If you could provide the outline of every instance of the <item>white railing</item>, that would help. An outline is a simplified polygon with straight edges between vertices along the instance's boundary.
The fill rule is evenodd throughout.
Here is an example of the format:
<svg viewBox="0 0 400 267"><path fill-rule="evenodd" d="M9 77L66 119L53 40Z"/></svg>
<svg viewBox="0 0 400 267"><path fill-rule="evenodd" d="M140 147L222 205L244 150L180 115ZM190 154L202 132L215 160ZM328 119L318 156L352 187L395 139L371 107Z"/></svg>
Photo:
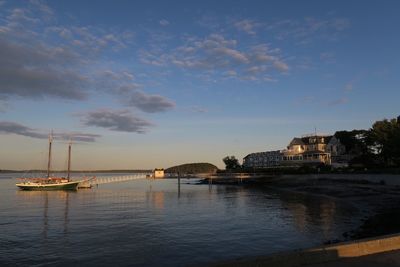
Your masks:
<svg viewBox="0 0 400 267"><path fill-rule="evenodd" d="M149 177L149 173L139 173L137 174L121 176L99 177L97 177L88 181L89 184L91 185L95 185L113 183L122 182L134 180L145 179Z"/></svg>

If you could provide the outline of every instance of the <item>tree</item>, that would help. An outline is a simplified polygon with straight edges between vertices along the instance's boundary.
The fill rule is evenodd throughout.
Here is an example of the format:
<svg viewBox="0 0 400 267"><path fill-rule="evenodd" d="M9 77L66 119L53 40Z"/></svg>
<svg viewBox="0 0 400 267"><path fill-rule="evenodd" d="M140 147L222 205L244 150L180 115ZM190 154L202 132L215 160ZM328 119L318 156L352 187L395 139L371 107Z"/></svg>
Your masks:
<svg viewBox="0 0 400 267"><path fill-rule="evenodd" d="M223 158L223 162L224 162L226 166L226 170L235 170L240 168L242 166L239 163L238 159L235 158L235 156L225 156L227 157Z"/></svg>
<svg viewBox="0 0 400 267"><path fill-rule="evenodd" d="M375 122L370 130L370 137L373 143L376 152L380 155L387 166L392 165L396 165L400 166L400 121L397 119L393 119L389 120L385 119L384 120Z"/></svg>
<svg viewBox="0 0 400 267"><path fill-rule="evenodd" d="M339 139L341 143L345 146L346 150L346 153L356 155L364 155L369 154L369 147L371 144L369 132L368 130L354 130L350 131L338 131L335 133L335 137Z"/></svg>

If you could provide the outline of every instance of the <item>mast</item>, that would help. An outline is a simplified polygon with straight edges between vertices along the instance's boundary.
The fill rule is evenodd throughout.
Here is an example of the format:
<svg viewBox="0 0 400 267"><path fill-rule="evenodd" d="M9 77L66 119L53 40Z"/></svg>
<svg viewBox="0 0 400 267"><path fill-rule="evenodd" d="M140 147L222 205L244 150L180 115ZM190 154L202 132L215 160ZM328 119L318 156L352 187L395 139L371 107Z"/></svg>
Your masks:
<svg viewBox="0 0 400 267"><path fill-rule="evenodd" d="M70 175L71 159L71 144L72 144L71 140L70 140L68 148L68 165L67 178L69 182L70 179Z"/></svg>
<svg viewBox="0 0 400 267"><path fill-rule="evenodd" d="M48 159L47 174L47 178L51 177L50 176L51 160L51 155L52 141L52 137L53 139L52 132L49 136L49 144Z"/></svg>

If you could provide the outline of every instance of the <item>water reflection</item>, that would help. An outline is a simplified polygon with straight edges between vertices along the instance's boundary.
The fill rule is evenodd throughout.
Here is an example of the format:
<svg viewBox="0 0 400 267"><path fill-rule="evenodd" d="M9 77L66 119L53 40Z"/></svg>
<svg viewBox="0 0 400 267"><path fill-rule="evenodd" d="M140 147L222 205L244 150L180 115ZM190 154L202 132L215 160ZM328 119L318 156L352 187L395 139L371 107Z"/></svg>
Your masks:
<svg viewBox="0 0 400 267"><path fill-rule="evenodd" d="M45 240L46 238L47 240L48 224L48 192L43 192L44 198L44 203L43 220L43 230L42 234Z"/></svg>
<svg viewBox="0 0 400 267"><path fill-rule="evenodd" d="M148 202L153 204L153 208L154 207L159 210L163 210L164 208L164 192L162 191L155 191L153 192L147 192L146 194L146 198Z"/></svg>
<svg viewBox="0 0 400 267"><path fill-rule="evenodd" d="M195 264L200 265L213 261L263 254L267 251L274 252L320 244L327 239L335 238L342 233L354 227L345 219L355 214L352 208L337 200L319 197L312 197L291 193L279 192L261 188L241 186L207 185L195 185L193 181L182 179L180 184L177 180L151 181L147 180L123 183L74 192L60 191L15 191L15 184L6 180L0 182L0 203L8 203L0 206L1 220L0 242L5 242L6 246L0 245L0 262L4 261L10 265L15 261L25 265L34 264L39 265L44 264L46 259L51 258L56 265L74 265L78 262L82 265L155 266L178 266Z"/></svg>
<svg viewBox="0 0 400 267"><path fill-rule="evenodd" d="M70 194L76 194L76 191L25 191L19 190L15 192L19 199L27 203L33 204L42 207L42 220L43 224L42 231L42 236L45 241L48 237L49 227L49 217L51 221L49 214L49 210L53 208L57 211L62 211L63 223L63 232L64 236L68 235L69 215L69 200Z"/></svg>
<svg viewBox="0 0 400 267"><path fill-rule="evenodd" d="M293 222L297 230L304 233L313 233L316 229L320 230L324 238L327 239L337 238L341 236L336 236L340 230L338 232L338 225L342 224L344 218L350 218L357 215L358 209L352 207L349 203L345 203L337 199L321 196L314 196L300 193L276 192L274 193L282 202L282 207L288 210L293 218Z"/></svg>

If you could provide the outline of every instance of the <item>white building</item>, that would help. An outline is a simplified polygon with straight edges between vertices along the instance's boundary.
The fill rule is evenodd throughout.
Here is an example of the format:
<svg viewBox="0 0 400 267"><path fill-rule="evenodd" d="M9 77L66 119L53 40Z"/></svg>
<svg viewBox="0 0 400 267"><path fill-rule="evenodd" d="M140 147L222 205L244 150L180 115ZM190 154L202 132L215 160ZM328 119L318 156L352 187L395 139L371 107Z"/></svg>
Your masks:
<svg viewBox="0 0 400 267"><path fill-rule="evenodd" d="M157 169L154 169L153 176L153 178L164 178L165 174L164 171L165 170L161 168L159 169L155 168Z"/></svg>
<svg viewBox="0 0 400 267"><path fill-rule="evenodd" d="M299 166L307 164L320 164L331 165L334 160L345 153L345 148L335 136L331 135L324 135L312 134L303 136L300 138L295 137L288 145L287 149L280 151L271 151L252 153L246 156L243 160L243 167L248 168L264 168L284 166Z"/></svg>
<svg viewBox="0 0 400 267"><path fill-rule="evenodd" d="M281 151L277 150L278 151L271 151L252 153L243 158L243 166L247 168L262 168L275 167L280 165L280 160L281 162L282 155Z"/></svg>
<svg viewBox="0 0 400 267"><path fill-rule="evenodd" d="M332 165L332 159L345 153L345 148L335 136L324 135L310 134L311 135L306 135L300 138L295 138L291 141L286 150L283 151L282 165L294 165L315 164L319 164Z"/></svg>

